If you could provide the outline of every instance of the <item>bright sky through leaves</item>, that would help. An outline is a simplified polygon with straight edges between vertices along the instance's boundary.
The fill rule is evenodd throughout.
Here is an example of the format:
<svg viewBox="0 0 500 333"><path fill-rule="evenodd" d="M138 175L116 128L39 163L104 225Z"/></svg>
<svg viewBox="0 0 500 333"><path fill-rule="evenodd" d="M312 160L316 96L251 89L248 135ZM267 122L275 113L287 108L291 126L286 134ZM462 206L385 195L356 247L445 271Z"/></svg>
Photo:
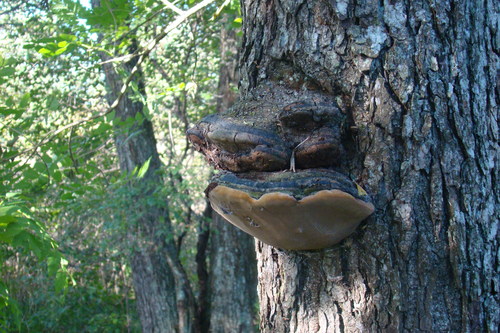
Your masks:
<svg viewBox="0 0 500 333"><path fill-rule="evenodd" d="M87 8L91 8L90 0L79 0L80 3Z"/></svg>

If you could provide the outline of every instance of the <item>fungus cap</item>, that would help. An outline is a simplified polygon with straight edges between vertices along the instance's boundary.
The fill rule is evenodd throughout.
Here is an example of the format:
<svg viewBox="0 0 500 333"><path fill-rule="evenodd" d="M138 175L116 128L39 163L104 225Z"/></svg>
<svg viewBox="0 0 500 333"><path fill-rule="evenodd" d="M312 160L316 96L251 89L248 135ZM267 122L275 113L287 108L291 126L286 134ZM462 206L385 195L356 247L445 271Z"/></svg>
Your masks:
<svg viewBox="0 0 500 333"><path fill-rule="evenodd" d="M363 220L373 213L374 207L371 203L355 197L341 188L324 189L298 199L294 195L287 193L270 191L256 198L247 191L240 188L234 188L227 186L229 184L216 184L208 188L208 196L213 208L228 221L242 230L264 242L275 247L290 250L313 250L328 247L337 243L352 233L360 223ZM356 188L353 183L352 187Z"/></svg>

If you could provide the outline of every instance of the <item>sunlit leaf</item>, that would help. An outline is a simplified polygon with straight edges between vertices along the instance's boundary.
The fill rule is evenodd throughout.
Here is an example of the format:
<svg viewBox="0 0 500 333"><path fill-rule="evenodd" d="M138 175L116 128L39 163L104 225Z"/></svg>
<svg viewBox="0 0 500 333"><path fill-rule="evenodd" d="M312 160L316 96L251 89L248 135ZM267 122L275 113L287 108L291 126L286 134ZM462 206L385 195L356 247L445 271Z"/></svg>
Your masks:
<svg viewBox="0 0 500 333"><path fill-rule="evenodd" d="M12 215L12 213L18 211L19 209L19 207L17 206L5 205L7 206L0 206L0 217L3 216Z"/></svg>
<svg viewBox="0 0 500 333"><path fill-rule="evenodd" d="M151 160L151 156L149 159L145 161L141 167L139 169L137 174L137 178L142 179L148 170L150 165Z"/></svg>
<svg viewBox="0 0 500 333"><path fill-rule="evenodd" d="M69 42L72 42L77 40L77 37L75 35L65 34L61 34L60 33L59 38Z"/></svg>
<svg viewBox="0 0 500 333"><path fill-rule="evenodd" d="M52 53L52 51L46 48L42 48L38 50L39 53L45 55L51 55Z"/></svg>
<svg viewBox="0 0 500 333"><path fill-rule="evenodd" d="M65 48L61 48L55 51L54 54L55 55L59 55L67 51L67 47L63 47Z"/></svg>

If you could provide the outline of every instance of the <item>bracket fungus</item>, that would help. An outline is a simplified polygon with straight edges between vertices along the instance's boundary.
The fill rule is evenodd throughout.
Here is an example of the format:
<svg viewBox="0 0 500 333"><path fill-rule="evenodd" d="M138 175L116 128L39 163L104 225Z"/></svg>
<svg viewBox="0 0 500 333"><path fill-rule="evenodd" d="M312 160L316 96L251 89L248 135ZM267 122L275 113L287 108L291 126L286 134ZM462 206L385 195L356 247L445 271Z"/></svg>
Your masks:
<svg viewBox="0 0 500 333"><path fill-rule="evenodd" d="M297 101L296 91L281 88L273 86L256 89L253 97L237 102L234 106L220 114L210 115L204 118L196 125L187 131L187 135L196 150L204 154L208 162L217 168L234 172L263 171L277 171L287 169L293 152L295 157L295 165L299 168L321 168L335 166L342 156L341 136L346 126L346 117L331 98L313 91L308 101L301 100Z"/></svg>
<svg viewBox="0 0 500 333"><path fill-rule="evenodd" d="M337 243L352 233L361 221L373 213L374 209L365 192L361 190L345 176L332 170L311 169L296 172L256 173L238 174L224 173L215 177L207 190L207 195L213 208L228 221L242 230L272 246L289 250L312 250L324 248Z"/></svg>
<svg viewBox="0 0 500 333"><path fill-rule="evenodd" d="M272 83L256 87L250 96L238 102L232 107L219 114L207 116L186 133L194 148L203 153L210 164L225 171L215 177L206 192L213 208L230 222L251 235L272 246L290 250L312 250L331 246L351 234L363 219L373 213L374 208L365 192L343 174L326 168L338 167L345 159L345 150L343 146L347 125L347 117L340 109L332 96L316 90L303 91Z"/></svg>

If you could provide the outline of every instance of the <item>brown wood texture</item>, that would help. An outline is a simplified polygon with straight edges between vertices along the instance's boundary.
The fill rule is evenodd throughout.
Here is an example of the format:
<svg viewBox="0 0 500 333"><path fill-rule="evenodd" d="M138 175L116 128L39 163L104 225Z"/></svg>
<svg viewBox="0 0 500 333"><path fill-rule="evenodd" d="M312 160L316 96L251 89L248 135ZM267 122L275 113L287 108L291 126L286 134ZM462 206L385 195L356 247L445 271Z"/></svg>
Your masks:
<svg viewBox="0 0 500 333"><path fill-rule="evenodd" d="M210 276L210 327L209 332L233 332L248 333L256 331L256 314L257 294L256 287L257 271L253 238L231 225L220 216L214 212L213 216L211 237Z"/></svg>
<svg viewBox="0 0 500 333"><path fill-rule="evenodd" d="M349 175L364 187L372 197L377 212L353 235L333 248L315 252L287 252L259 243L257 248L258 258L261 332L488 332L496 332L499 325L499 272L498 223L499 219L498 150L498 131L499 3L491 0L428 1L368 0L297 1L293 0L242 0L244 37L240 66L242 96L248 95L261 83L273 80L278 84L291 84L289 72L312 81L307 88L297 87L303 100L307 98L308 88L320 89L331 95L352 120L356 132L338 169Z"/></svg>

